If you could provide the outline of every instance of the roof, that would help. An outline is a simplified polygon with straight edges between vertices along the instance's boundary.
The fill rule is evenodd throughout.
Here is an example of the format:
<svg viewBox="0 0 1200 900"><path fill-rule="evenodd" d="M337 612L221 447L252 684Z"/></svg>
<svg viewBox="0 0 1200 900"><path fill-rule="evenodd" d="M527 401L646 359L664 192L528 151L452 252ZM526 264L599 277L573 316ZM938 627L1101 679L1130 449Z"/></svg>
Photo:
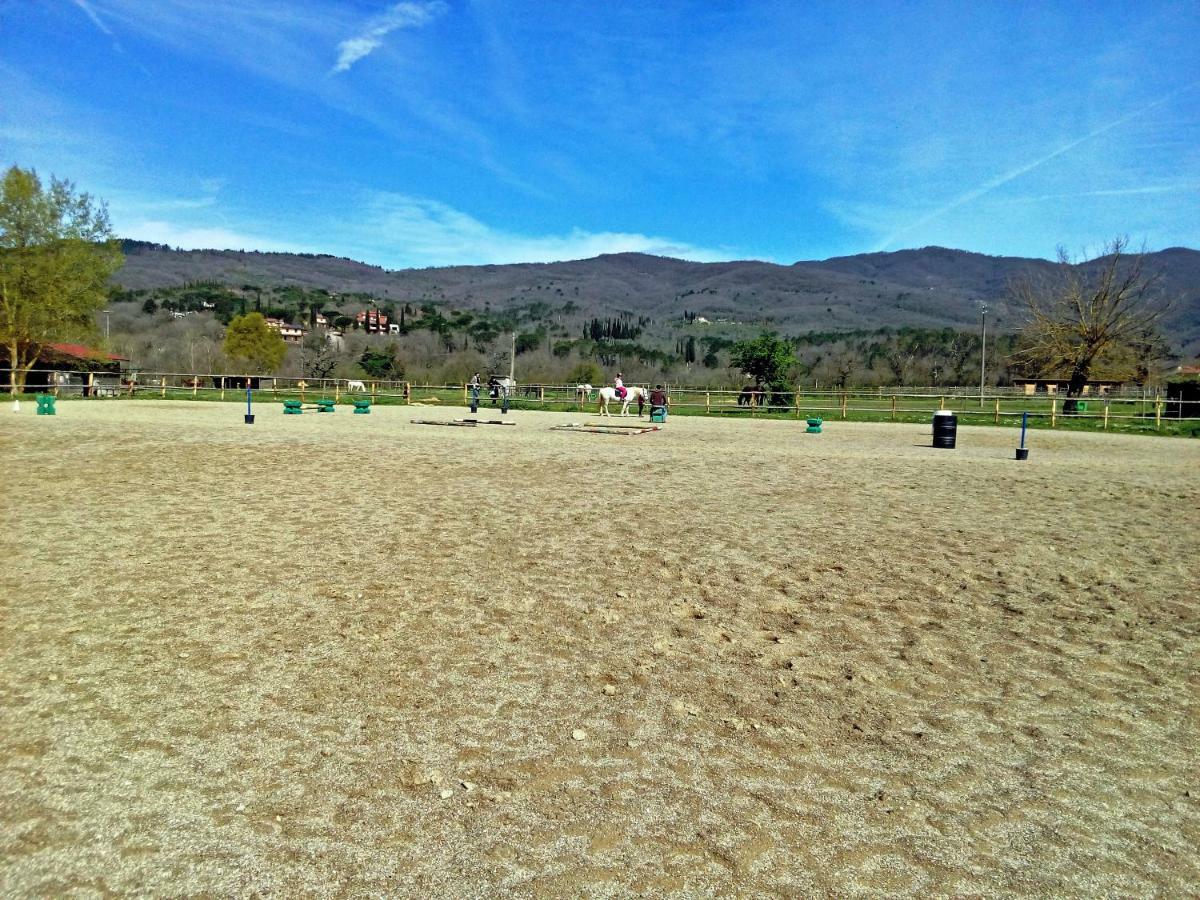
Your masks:
<svg viewBox="0 0 1200 900"><path fill-rule="evenodd" d="M80 344L60 343L50 343L45 346L61 354L85 360L116 361L128 361L127 357L112 354Z"/></svg>

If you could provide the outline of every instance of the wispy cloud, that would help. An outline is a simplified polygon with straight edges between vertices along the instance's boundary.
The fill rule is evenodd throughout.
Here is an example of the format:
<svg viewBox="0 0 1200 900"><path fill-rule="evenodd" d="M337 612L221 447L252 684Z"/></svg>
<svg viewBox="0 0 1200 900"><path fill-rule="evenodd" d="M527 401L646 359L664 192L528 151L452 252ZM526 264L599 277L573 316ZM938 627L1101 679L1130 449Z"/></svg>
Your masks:
<svg viewBox="0 0 1200 900"><path fill-rule="evenodd" d="M98 15L87 0L74 0L75 5L79 7L99 30L106 35L112 37L113 32Z"/></svg>
<svg viewBox="0 0 1200 900"><path fill-rule="evenodd" d="M1014 197L1006 202L1013 203L1032 203L1081 198L1094 198L1173 194L1184 192L1195 192L1200 190L1200 181L1189 181L1177 183L1120 188L1089 190Z"/></svg>
<svg viewBox="0 0 1200 900"><path fill-rule="evenodd" d="M894 230L875 246L875 252L887 250L903 235L920 228L1071 151L1080 146L1135 119L1167 103L1180 93L1196 87L1197 83L1191 83L1100 126L1046 154L1004 173L961 195L940 207Z"/></svg>
<svg viewBox="0 0 1200 900"><path fill-rule="evenodd" d="M440 0L432 0L432 2L402 2L394 5L381 15L369 21L363 32L338 44L338 60L332 71L336 73L349 70L354 64L376 50L390 32L402 28L412 28L424 26L446 10L446 4Z"/></svg>
<svg viewBox="0 0 1200 900"><path fill-rule="evenodd" d="M698 261L728 260L736 255L726 250L703 247L670 238L627 232L595 232L574 228L563 234L524 234L493 227L461 211L438 201L399 194L377 194L367 205L367 212L351 239L359 246L369 240L375 262L394 267L405 266L417 267L468 264L500 264L520 262L550 262L589 258L605 253L638 252Z"/></svg>

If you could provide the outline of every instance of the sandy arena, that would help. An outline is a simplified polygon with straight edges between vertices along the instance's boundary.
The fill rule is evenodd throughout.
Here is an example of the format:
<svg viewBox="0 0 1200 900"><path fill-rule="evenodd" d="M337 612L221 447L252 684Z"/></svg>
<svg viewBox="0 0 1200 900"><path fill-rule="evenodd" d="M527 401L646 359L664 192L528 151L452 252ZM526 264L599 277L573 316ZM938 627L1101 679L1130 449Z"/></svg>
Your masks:
<svg viewBox="0 0 1200 900"><path fill-rule="evenodd" d="M391 407L287 418L266 402L248 427L237 403L61 402L57 417L1 413L0 893L8 897L144 895L313 896L1185 896L1200 892L1200 574L1200 441L1033 432L1029 462L1014 462L1015 431L960 427L956 451L930 449L930 427L831 423L817 436L793 422L673 418L661 433L619 437L551 432L549 425L593 416L514 412L516 427L440 428L409 424L412 417L451 418L464 410Z"/></svg>

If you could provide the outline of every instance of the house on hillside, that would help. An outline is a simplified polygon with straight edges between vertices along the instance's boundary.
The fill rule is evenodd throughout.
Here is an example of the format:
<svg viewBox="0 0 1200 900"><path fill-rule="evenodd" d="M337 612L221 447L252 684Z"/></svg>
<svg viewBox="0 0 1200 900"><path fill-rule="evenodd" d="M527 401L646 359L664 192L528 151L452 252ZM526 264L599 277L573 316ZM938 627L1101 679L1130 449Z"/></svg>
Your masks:
<svg viewBox="0 0 1200 900"><path fill-rule="evenodd" d="M299 343L303 340L304 330L301 326L285 322L282 320L268 317L265 321L268 328L275 330L280 333L284 341L288 343Z"/></svg>
<svg viewBox="0 0 1200 900"><path fill-rule="evenodd" d="M1051 395L1067 392L1070 382L1070 378L1013 378L1013 386L1022 388L1025 395L1034 395L1040 393ZM1102 379L1092 379L1085 384L1081 394L1085 396L1092 395L1103 396L1117 391L1124 383L1123 381Z"/></svg>
<svg viewBox="0 0 1200 900"><path fill-rule="evenodd" d="M387 333L388 329L388 316L376 310L359 311L356 316L356 321L358 326L370 334Z"/></svg>
<svg viewBox="0 0 1200 900"><path fill-rule="evenodd" d="M89 386L102 384L107 387L118 385L128 362L128 358L79 344L63 343L52 343L45 345L25 380L25 389L30 392L74 387L77 392L89 394ZM11 365L6 348L0 347L0 389L7 390L11 387Z"/></svg>

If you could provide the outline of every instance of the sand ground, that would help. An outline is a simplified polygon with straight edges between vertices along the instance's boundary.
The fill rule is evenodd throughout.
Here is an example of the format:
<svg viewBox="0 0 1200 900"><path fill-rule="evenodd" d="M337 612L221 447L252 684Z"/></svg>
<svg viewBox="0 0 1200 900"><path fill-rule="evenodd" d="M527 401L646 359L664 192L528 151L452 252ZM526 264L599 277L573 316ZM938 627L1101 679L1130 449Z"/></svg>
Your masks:
<svg viewBox="0 0 1200 900"><path fill-rule="evenodd" d="M1200 442L1038 431L1027 463L1013 462L1014 432L960 427L958 450L931 450L928 426L829 423L818 437L789 422L674 418L661 433L619 438L548 430L580 414L512 413L516 427L434 428L408 422L463 411L392 408L286 418L270 403L245 427L238 404L111 401L62 403L56 418L0 413L0 617L0 892L6 896L210 895L315 896L861 896L1180 896L1200 893L1200 708Z"/></svg>

